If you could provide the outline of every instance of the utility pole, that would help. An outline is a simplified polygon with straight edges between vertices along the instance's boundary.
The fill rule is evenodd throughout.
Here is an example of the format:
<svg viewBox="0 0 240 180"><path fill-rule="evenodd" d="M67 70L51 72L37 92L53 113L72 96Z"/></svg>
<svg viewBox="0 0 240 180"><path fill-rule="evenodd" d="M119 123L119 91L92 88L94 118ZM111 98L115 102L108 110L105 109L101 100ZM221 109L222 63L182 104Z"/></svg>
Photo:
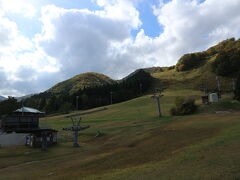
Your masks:
<svg viewBox="0 0 240 180"><path fill-rule="evenodd" d="M114 103L113 102L113 92L111 90L110 95L110 104Z"/></svg>

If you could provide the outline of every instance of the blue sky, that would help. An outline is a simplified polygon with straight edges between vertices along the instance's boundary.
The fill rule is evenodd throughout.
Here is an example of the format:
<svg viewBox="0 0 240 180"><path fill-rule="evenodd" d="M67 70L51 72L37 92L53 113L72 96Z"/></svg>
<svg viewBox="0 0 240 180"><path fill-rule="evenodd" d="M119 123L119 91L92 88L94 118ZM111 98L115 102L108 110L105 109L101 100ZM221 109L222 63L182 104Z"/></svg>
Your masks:
<svg viewBox="0 0 240 180"><path fill-rule="evenodd" d="M114 79L120 79L139 68L174 65L183 54L204 50L221 41L231 37L240 38L239 12L240 0L124 0L11 0L0 0L0 82L0 95L9 96L7 95L18 96L44 91L59 82L85 72L94 72L106 74Z"/></svg>
<svg viewBox="0 0 240 180"><path fill-rule="evenodd" d="M137 8L140 13L140 18L143 24L142 24L141 28L144 29L146 35L147 35L150 37L155 37L159 36L159 34L163 31L162 27L163 28L157 21L157 17L153 14L153 6L158 6L158 1L156 0L152 0L146 1L146 0L139 4ZM139 31L140 30L136 30L132 33L134 37Z"/></svg>

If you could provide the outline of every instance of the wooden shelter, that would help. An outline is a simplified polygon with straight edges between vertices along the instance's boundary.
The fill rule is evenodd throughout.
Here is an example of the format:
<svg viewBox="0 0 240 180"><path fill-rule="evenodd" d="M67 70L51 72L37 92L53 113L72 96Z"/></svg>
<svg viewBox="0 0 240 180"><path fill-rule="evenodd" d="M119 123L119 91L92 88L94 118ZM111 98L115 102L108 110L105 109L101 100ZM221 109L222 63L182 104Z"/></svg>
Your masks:
<svg viewBox="0 0 240 180"><path fill-rule="evenodd" d="M42 147L43 150L47 150L46 149L48 145L56 144L57 142L57 133L58 131L53 129L47 128L40 128L39 125L39 117L42 117L45 113L32 108L27 107L23 107L19 109L15 111L14 111L13 115L7 117L2 120L0 126L2 131L6 133L11 133L13 132L21 134L28 134L26 137L26 142L25 144L30 146L33 147Z"/></svg>

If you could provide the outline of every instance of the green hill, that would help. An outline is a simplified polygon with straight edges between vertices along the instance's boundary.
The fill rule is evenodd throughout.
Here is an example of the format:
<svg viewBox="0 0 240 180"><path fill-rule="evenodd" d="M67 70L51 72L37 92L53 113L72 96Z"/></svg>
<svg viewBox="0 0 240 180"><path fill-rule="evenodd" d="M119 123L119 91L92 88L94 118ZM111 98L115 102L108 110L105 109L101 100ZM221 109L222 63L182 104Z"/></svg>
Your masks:
<svg viewBox="0 0 240 180"><path fill-rule="evenodd" d="M49 92L50 92L54 94L68 93L71 94L78 91L79 90L84 88L93 87L99 86L112 84L116 82L107 76L106 75L92 72L87 72L89 73L78 74L80 75L74 76L74 77L59 83L48 90L46 91Z"/></svg>
<svg viewBox="0 0 240 180"><path fill-rule="evenodd" d="M239 40L235 40L235 38L231 38L223 41L205 51L201 52L194 53L188 54L183 55L179 60L176 65L176 70L179 71L185 71L194 69L202 66L206 63L215 58L222 52L227 51L228 51L231 49L240 49L240 38Z"/></svg>
<svg viewBox="0 0 240 180"><path fill-rule="evenodd" d="M207 87L209 91L214 91L217 87L216 74L212 70L212 64L220 53L224 51L229 51L229 49L240 49L240 40L236 40L232 38L221 42L215 46L211 47L206 51L188 54L183 55L179 60L175 66L169 67L159 67L145 68L146 71L151 73L151 75L157 79L152 87L162 87L165 89L174 89L172 90L181 89L189 89L198 90L202 89L203 85ZM221 87L222 92L228 92L232 91L233 87L233 83L231 78L218 77L220 81Z"/></svg>
<svg viewBox="0 0 240 180"><path fill-rule="evenodd" d="M67 80L59 83L50 89L25 101L28 106L36 108L46 112L46 107L54 107L49 113L54 112L58 112L62 104L67 103L71 104L71 107L75 107L76 101L76 96L80 97L81 108L83 109L95 107L109 104L109 93L111 92L114 94L113 99L114 103L128 100L136 97L143 93L156 91L154 89L162 89L170 91L180 90L184 89L197 91L205 89L209 92L216 91L217 87L216 75L213 71L212 65L221 52L226 51L228 53L230 48L240 48L240 40L228 39L215 46L211 47L206 51L183 55L175 66L165 67L154 67L142 69L138 69L121 80L115 81L105 75L96 73L84 73ZM222 92L233 92L233 80L230 78L219 77L218 78L220 82ZM51 97L56 95L55 99ZM105 85L113 85L111 86L103 86ZM48 100L52 98L53 101Z"/></svg>
<svg viewBox="0 0 240 180"><path fill-rule="evenodd" d="M223 41L205 51L188 54L183 55L177 62L176 66L166 67L157 67L145 68L144 70L152 75L155 79L155 83L151 87L152 89L161 87L174 89L181 88L188 88L198 90L204 85L202 84L207 84L209 91L212 91L216 89L216 74L212 72L212 62L214 62L219 53L223 51L227 51L230 49L240 49L240 40L236 40L232 38ZM59 94L67 92L72 94L83 88L99 86L113 84L116 82L120 82L124 80L131 79L131 77L142 72L140 68L119 81L115 81L103 74L95 73L86 73L78 75L72 78L59 83L47 91L55 94ZM220 77L220 80L223 91L232 91L232 79Z"/></svg>

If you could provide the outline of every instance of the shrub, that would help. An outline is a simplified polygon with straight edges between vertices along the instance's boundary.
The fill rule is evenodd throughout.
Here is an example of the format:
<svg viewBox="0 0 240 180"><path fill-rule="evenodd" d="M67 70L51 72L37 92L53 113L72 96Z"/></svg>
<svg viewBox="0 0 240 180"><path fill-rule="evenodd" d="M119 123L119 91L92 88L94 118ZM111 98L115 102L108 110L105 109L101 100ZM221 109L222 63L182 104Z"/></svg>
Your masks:
<svg viewBox="0 0 240 180"><path fill-rule="evenodd" d="M179 97L178 96L175 100L175 107L172 107L170 110L170 114L173 115L185 115L190 114L194 112L195 112L196 108L195 101L194 99Z"/></svg>
<svg viewBox="0 0 240 180"><path fill-rule="evenodd" d="M176 66L176 70L179 71L185 71L193 69L198 67L203 63L205 59L205 55L202 53L193 53L191 54L186 54L181 57Z"/></svg>
<svg viewBox="0 0 240 180"><path fill-rule="evenodd" d="M235 48L220 52L216 58L216 59L212 64L212 71L216 73L216 74L224 77L228 77L235 78L237 75L239 71L240 67L240 49L233 49Z"/></svg>

